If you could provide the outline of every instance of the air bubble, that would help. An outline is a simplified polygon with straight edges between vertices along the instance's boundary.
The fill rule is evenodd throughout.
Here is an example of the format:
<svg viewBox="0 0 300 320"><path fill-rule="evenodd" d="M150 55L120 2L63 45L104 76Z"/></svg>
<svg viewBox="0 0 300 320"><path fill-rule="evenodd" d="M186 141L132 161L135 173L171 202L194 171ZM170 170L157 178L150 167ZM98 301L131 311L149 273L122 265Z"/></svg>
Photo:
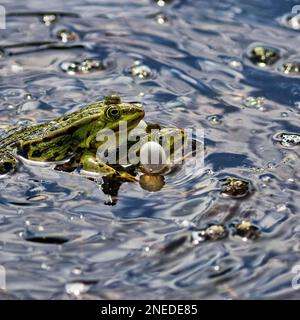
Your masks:
<svg viewBox="0 0 300 320"><path fill-rule="evenodd" d="M45 14L42 18L42 22L47 26L49 26L53 24L57 21L58 17L56 14Z"/></svg>
<svg viewBox="0 0 300 320"><path fill-rule="evenodd" d="M147 79L151 77L152 73L151 69L147 66L142 64L141 63L140 61L136 61L132 67L130 68L129 73L130 74L134 77L137 77L141 79Z"/></svg>
<svg viewBox="0 0 300 320"><path fill-rule="evenodd" d="M261 111L265 110L264 109L263 105L264 103L264 98L262 97L256 97L250 96L244 99L244 105L249 108L255 108Z"/></svg>
<svg viewBox="0 0 300 320"><path fill-rule="evenodd" d="M166 24L168 21L168 17L162 14L158 14L156 17L156 22L161 25Z"/></svg>
<svg viewBox="0 0 300 320"><path fill-rule="evenodd" d="M86 74L98 71L104 70L105 68L102 62L98 60L92 59L86 59L80 62L74 61L76 62L65 62L61 64L61 68L62 70L70 75L82 74Z"/></svg>
<svg viewBox="0 0 300 320"><path fill-rule="evenodd" d="M174 1L172 0L154 0L158 6L162 7L168 4L170 4Z"/></svg>
<svg viewBox="0 0 300 320"><path fill-rule="evenodd" d="M65 43L73 41L77 41L79 38L77 34L75 32L67 30L63 29L65 30L62 30L58 31L56 35L58 39Z"/></svg>
<svg viewBox="0 0 300 320"><path fill-rule="evenodd" d="M221 194L226 197L240 198L243 197L247 196L250 192L251 190L251 186L250 182L245 180L230 177L225 179L221 180L222 184L222 190Z"/></svg>
<svg viewBox="0 0 300 320"><path fill-rule="evenodd" d="M300 145L300 134L292 133L281 133L277 134L273 137L275 141L278 141L283 147L290 148Z"/></svg>
<svg viewBox="0 0 300 320"><path fill-rule="evenodd" d="M67 294L77 297L84 293L88 291L89 287L83 283L79 282L77 283L70 283L65 285L65 290Z"/></svg>
<svg viewBox="0 0 300 320"><path fill-rule="evenodd" d="M258 227L254 225L251 222L244 220L239 223L235 224L232 225L233 229L233 236L240 238L244 241L252 240L256 240L260 235L260 231Z"/></svg>
<svg viewBox="0 0 300 320"><path fill-rule="evenodd" d="M192 232L191 238L191 242L195 245L196 245L202 242L209 241L216 241L224 238L228 236L228 231L226 227L224 225L220 224L214 224L200 230Z"/></svg>
<svg viewBox="0 0 300 320"><path fill-rule="evenodd" d="M289 63L284 63L281 67L281 71L286 74L296 75L300 75L300 63L298 62L287 62Z"/></svg>
<svg viewBox="0 0 300 320"><path fill-rule="evenodd" d="M218 115L213 115L211 116L210 116L207 118L209 122L213 125L220 125L222 122L221 117Z"/></svg>
<svg viewBox="0 0 300 320"><path fill-rule="evenodd" d="M82 273L82 269L78 267L74 268L71 272L72 274L77 275L81 275Z"/></svg>
<svg viewBox="0 0 300 320"><path fill-rule="evenodd" d="M253 48L249 52L248 56L249 60L254 64L260 67L272 66L273 65L281 58L280 51L277 49L271 47L263 46L257 46Z"/></svg>

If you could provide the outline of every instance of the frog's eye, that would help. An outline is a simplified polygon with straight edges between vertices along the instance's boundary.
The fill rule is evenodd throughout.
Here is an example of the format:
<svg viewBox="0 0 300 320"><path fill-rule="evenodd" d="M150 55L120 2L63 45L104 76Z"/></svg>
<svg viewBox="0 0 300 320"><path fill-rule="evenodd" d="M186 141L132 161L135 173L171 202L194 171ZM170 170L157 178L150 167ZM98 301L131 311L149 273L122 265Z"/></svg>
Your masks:
<svg viewBox="0 0 300 320"><path fill-rule="evenodd" d="M116 106L111 106L106 109L105 114L108 119L115 120L119 119L121 115L120 109Z"/></svg>

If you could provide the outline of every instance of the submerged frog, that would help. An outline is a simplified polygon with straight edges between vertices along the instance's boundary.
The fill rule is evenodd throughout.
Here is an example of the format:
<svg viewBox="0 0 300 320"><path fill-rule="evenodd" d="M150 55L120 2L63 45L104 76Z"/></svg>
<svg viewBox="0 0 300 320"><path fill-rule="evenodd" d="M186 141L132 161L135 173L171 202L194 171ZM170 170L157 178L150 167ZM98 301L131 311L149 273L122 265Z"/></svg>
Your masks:
<svg viewBox="0 0 300 320"><path fill-rule="evenodd" d="M116 176L126 181L130 181L134 178L125 172L118 172L111 166L100 162L96 155L97 149L103 142L97 141L96 137L99 131L103 129L110 129L118 133L119 125L121 121L127 122L127 130L129 131L135 127L144 116L144 111L140 104L136 103L123 103L119 96L108 96L102 101L93 103L84 108L67 115L62 116L49 122L28 127L14 128L7 131L3 139L0 138L0 175L6 174L16 169L18 165L18 156L32 161L47 162L58 164L58 168L63 169L63 162L67 163L69 168L75 169L79 168L85 171L103 175L109 175Z"/></svg>

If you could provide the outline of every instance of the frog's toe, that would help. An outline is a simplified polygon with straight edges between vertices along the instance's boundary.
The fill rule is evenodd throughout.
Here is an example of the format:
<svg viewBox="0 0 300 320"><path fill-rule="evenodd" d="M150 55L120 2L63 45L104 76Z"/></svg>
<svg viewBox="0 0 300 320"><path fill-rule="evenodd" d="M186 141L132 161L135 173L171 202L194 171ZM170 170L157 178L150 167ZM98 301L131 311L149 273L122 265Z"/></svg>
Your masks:
<svg viewBox="0 0 300 320"><path fill-rule="evenodd" d="M119 171L118 176L120 179L121 180L124 182L137 182L137 179L133 176L130 174L126 172L120 172Z"/></svg>

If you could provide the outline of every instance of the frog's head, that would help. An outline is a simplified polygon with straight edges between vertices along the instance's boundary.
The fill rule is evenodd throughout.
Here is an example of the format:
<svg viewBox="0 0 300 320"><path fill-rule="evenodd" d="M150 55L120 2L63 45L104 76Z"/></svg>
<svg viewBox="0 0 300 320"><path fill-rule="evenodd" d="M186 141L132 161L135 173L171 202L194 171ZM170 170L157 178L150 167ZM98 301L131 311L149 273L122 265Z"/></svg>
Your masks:
<svg viewBox="0 0 300 320"><path fill-rule="evenodd" d="M119 132L121 123L126 124L127 132L137 126L137 125L144 116L144 111L141 104L135 102L127 103L121 101L120 97L116 96L108 96L102 101L94 103L87 107L76 116L79 116L81 124L75 134L76 138L81 142L81 146L88 147L92 144L96 144L96 148L99 143L96 142L97 135L104 130L113 130L117 135Z"/></svg>
<svg viewBox="0 0 300 320"><path fill-rule="evenodd" d="M128 131L132 129L143 119L144 115L144 111L141 104L136 102L132 102L126 103L122 102L119 96L113 96L109 96L104 99L102 103L103 103L105 107L103 111L103 119L105 123L105 128L113 130L118 131L120 122L126 123Z"/></svg>

